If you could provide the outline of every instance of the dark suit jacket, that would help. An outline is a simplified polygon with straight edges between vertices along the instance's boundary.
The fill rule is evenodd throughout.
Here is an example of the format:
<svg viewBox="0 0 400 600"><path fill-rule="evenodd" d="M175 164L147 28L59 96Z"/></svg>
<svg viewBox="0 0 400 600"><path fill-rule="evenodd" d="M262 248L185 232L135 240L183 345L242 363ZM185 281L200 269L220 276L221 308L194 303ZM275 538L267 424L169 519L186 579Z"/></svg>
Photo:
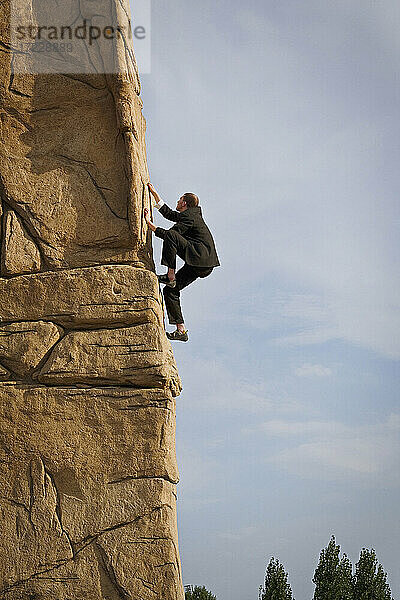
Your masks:
<svg viewBox="0 0 400 600"><path fill-rule="evenodd" d="M220 265L212 235L203 219L201 208L197 207L188 208L182 212L174 211L165 204L159 210L164 217L176 223L170 230L176 231L180 234L189 242L185 251L185 260L186 264L197 267L215 267ZM164 239L168 231L158 227L155 232L156 237Z"/></svg>

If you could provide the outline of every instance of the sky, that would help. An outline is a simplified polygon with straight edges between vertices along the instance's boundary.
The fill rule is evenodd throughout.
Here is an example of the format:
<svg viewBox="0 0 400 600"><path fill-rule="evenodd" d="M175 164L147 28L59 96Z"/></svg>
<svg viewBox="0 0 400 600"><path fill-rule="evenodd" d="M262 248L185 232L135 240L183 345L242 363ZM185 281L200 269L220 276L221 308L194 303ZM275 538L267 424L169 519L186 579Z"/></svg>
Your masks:
<svg viewBox="0 0 400 600"><path fill-rule="evenodd" d="M287 570L296 600L312 599L312 578L320 551L333 535L354 563L362 547L374 547L388 574L394 598L400 600L400 518L400 410L398 400L400 348L398 254L399 248L400 76L400 5L397 0L201 0L152 1L151 35L152 55L151 73L142 75L142 95L147 126L147 151L152 182L170 206L186 191L198 193L206 220L214 235L222 265L207 279L198 281L183 293L183 306L190 342L173 346L184 388L177 402L177 454L181 480L178 489L179 537L185 585L204 585L222 600L256 600L269 558L278 556ZM155 257L160 272L160 244L154 241ZM157 224L168 225L159 214Z"/></svg>

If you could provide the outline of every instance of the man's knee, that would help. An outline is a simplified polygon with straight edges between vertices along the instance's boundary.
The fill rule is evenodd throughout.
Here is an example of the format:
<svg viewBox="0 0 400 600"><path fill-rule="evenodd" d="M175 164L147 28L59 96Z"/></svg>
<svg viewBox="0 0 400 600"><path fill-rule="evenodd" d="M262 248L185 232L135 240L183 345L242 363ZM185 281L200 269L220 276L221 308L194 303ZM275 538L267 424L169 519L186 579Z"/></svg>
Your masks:
<svg viewBox="0 0 400 600"><path fill-rule="evenodd" d="M207 277L212 273L213 269L214 268L203 267L205 268L199 268L197 269L197 273L198 277L203 278Z"/></svg>
<svg viewBox="0 0 400 600"><path fill-rule="evenodd" d="M164 240L164 242L171 243L171 242L175 244L177 240L179 235L178 232L172 230L168 230L165 235Z"/></svg>

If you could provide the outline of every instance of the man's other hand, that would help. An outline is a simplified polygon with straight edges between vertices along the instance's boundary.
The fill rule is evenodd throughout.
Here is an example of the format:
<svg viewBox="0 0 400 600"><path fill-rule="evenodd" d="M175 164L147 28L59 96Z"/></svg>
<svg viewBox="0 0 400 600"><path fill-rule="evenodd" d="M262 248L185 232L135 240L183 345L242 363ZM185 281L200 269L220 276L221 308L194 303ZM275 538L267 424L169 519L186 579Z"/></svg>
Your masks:
<svg viewBox="0 0 400 600"><path fill-rule="evenodd" d="M150 218L150 212L146 207L144 210L144 218L150 230L154 232L156 229L156 227Z"/></svg>
<svg viewBox="0 0 400 600"><path fill-rule="evenodd" d="M149 182L148 184L148 188L151 195L156 196L158 195L152 183Z"/></svg>

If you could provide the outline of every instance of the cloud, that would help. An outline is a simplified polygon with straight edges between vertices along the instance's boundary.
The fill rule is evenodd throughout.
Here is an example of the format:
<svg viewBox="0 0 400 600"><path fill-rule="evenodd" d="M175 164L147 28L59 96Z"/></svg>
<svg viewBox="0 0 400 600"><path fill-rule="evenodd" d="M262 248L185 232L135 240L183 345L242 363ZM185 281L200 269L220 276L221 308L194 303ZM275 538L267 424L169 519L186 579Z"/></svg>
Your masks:
<svg viewBox="0 0 400 600"><path fill-rule="evenodd" d="M276 383L255 376L252 369L243 363L237 368L229 364L229 357L221 353L215 360L193 354L187 359L185 355L178 361L180 373L184 382L184 394L186 389L190 390L190 398L200 398L202 410L225 411L249 414L273 414L279 410L282 414L301 411L302 407L300 402L288 396L280 382Z"/></svg>
<svg viewBox="0 0 400 600"><path fill-rule="evenodd" d="M258 426L257 431L282 438L285 447L267 459L267 462L302 478L311 478L332 480L358 477L369 483L393 486L400 483L398 468L400 457L400 414L391 414L386 421L373 425L348 425L333 421L305 421L301 422L285 421L267 421ZM302 439L293 446L289 439L297 436Z"/></svg>
<svg viewBox="0 0 400 600"><path fill-rule="evenodd" d="M342 435L350 432L352 430L345 425L334 422L314 421L299 421L271 420L260 424L255 428L247 430L249 432L261 431L270 435L279 437L296 436L336 436L340 433Z"/></svg>
<svg viewBox="0 0 400 600"><path fill-rule="evenodd" d="M225 501L225 497L216 495L215 488L209 483L214 480L219 469L219 465L217 461L191 447L188 442L183 440L178 444L179 456L179 472L180 476L179 493L179 498L190 506L195 509Z"/></svg>
<svg viewBox="0 0 400 600"><path fill-rule="evenodd" d="M400 414L391 414L388 419L387 424L390 429L396 430L400 430Z"/></svg>
<svg viewBox="0 0 400 600"><path fill-rule="evenodd" d="M299 303L296 329L290 333L281 332L275 337L284 345L319 344L329 340L341 340L372 349L392 358L400 356L399 337L392 333L400 328L398 313L399 291L395 257L398 237L395 231L397 190L398 134L397 104L392 106L393 67L379 61L379 48L391 44L392 57L399 44L391 15L398 14L398 7L389 2L384 10L341 1L331 7L312 0L305 9L289 3L301 23L286 17L287 4L276 10L265 10L265 6L237 7L220 21L206 18L210 7L200 12L180 2L168 16L170 23L181 24L187 14L200 19L197 28L205 27L188 52L180 52L183 39L171 45L161 29L156 42L169 48L169 62L160 51L153 76L144 82L145 106L155 104L149 123L149 160L156 167L163 195L177 197L178 187L193 187L199 193L220 249L222 266L213 276L215 283L204 282L204 289L213 290L207 301L210 313L229 320L235 308L223 303L233 286L240 294L244 283L242 319L247 326L266 328L272 319L264 309L268 299L261 295L252 302L254 288L272 272L278 275L276 284L290 280L292 288L287 294L287 301ZM356 32L368 37L368 47L361 46L367 39L350 36L349 23L358 23ZM197 49L207 38L207 52L214 57L211 65ZM243 110L242 89L251 99L251 110ZM244 49L237 35L238 25L248 45ZM308 289L312 291L314 305L307 304ZM216 18L224 6L211 12ZM393 35L384 39L388 27ZM384 113L375 109L384 103ZM351 57L351 51L363 53Z"/></svg>
<svg viewBox="0 0 400 600"><path fill-rule="evenodd" d="M253 538L259 533L259 527L251 525L252 526L246 526L236 530L230 529L229 531L217 532L217 537L221 538L229 543L233 543L235 544L242 543L245 539L250 537Z"/></svg>
<svg viewBox="0 0 400 600"><path fill-rule="evenodd" d="M300 367L294 369L295 375L299 377L326 377L332 375L332 370L328 367L318 364L309 364L305 363Z"/></svg>
<svg viewBox="0 0 400 600"><path fill-rule="evenodd" d="M398 480L399 448L399 414L368 427L358 422L357 408L344 406L352 392L363 423L371 417L371 394L377 391L376 402L383 415L391 401L391 382L385 378L392 364L378 360L370 369L369 390L364 378L353 381L363 352L342 352L346 343L368 348L390 358L400 356L399 336L397 255L399 131L397 79L400 38L398 34L399 0L376 3L354 0L269 3L259 0L246 6L226 3L158 3L153 22L153 74L143 79L144 110L148 121L148 157L152 176L167 201L188 188L200 194L206 218L216 237L222 265L211 278L183 292L191 338L190 350L175 348L186 392L179 402L180 434L188 443L178 449L186 495L218 501L211 474L217 472L219 482L230 482L229 467L240 439L238 428L261 422L244 441L242 457L255 455L257 475L263 470L292 473L307 483L293 481L290 490L294 523L301 519L299 490L307 486L310 496L319 497L322 479L355 483L355 498L343 491L341 520L349 522L349 534L361 547L360 523L364 510L379 532L381 506L372 499ZM289 355L298 354L298 346L341 340L330 347L353 373L353 380L339 380L322 402L316 390L296 411L290 409L288 365L317 364L324 360L309 347L295 364ZM208 411L211 438L232 435L231 452L218 453L218 464L202 462L211 451L192 435L196 425L184 431L183 411L197 419ZM211 544L210 551L193 557L194 574L202 560L232 581L216 595L236 600L249 594L241 568L232 571L214 555ZM184 556L191 554L195 537L214 539L215 527L207 515L203 532L188 539ZM260 490L253 489L243 506L251 505L258 492L267 501L274 494L269 480L260 478ZM234 495L222 502L221 520L242 511ZM315 530L330 510L323 503L310 517L307 531ZM245 493L249 465L238 462L234 477ZM362 496L362 482L375 486L374 494ZM311 597L303 582L295 597ZM287 522L287 513L278 510L274 522ZM293 547L302 543L305 527L295 537ZM395 501L384 501L390 520ZM293 395L302 398L301 378ZM347 425L341 421L354 415L355 423ZM206 357L216 356L215 361L198 358L196 351ZM201 326L206 334L195 344ZM368 395L365 413L362 405L364 392ZM199 456L189 451L196 442ZM190 510L190 527L196 521ZM271 386L271 378L281 381ZM335 410L335 421L328 420Z"/></svg>

